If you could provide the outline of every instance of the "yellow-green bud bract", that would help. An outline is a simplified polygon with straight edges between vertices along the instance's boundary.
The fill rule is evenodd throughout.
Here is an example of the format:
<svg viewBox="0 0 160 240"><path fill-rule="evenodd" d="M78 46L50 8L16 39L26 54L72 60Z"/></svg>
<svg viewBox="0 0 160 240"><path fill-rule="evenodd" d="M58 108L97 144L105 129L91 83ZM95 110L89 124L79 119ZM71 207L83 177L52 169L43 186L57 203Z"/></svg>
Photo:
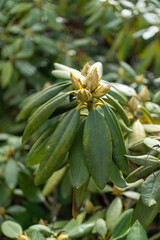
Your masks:
<svg viewBox="0 0 160 240"><path fill-rule="evenodd" d="M100 80L97 70L97 68L95 68L90 72L89 72L84 81L84 87L88 89L92 92L99 86L99 80Z"/></svg>
<svg viewBox="0 0 160 240"><path fill-rule="evenodd" d="M77 98L81 101L84 102L88 102L92 100L92 95L89 90L85 89L79 89L76 93Z"/></svg>
<svg viewBox="0 0 160 240"><path fill-rule="evenodd" d="M131 112L134 113L136 110L137 112L138 106L138 102L139 104L138 97L139 96L135 95L133 96L132 96L128 103L128 106Z"/></svg>
<svg viewBox="0 0 160 240"><path fill-rule="evenodd" d="M75 89L78 90L82 88L83 88L83 84L81 80L79 80L81 79L73 75L72 71L70 74L72 84Z"/></svg>
<svg viewBox="0 0 160 240"><path fill-rule="evenodd" d="M81 69L81 74L84 76L86 76L90 67L89 63L87 62L84 66L82 70Z"/></svg>
<svg viewBox="0 0 160 240"><path fill-rule="evenodd" d="M94 91L92 94L92 96L98 98L104 96L109 90L111 86L111 84L107 85L109 84L105 84L98 86Z"/></svg>

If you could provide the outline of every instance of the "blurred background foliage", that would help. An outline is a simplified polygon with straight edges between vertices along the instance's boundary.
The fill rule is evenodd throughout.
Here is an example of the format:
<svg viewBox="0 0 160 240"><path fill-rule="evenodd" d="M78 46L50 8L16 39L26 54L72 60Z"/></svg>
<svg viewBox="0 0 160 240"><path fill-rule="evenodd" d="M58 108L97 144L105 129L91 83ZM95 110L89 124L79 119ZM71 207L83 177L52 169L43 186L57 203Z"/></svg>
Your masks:
<svg viewBox="0 0 160 240"><path fill-rule="evenodd" d="M59 177L60 186L57 191L55 196L44 197L39 187L33 186L35 168L25 169L25 163L26 155L30 146L21 144L21 136L26 124L25 122L17 122L16 117L20 110L20 104L25 98L35 92L40 90L57 81L51 74L54 62L58 62L81 70L85 62L99 61L103 63L104 71L104 81L113 82L122 95L122 104L126 104L125 96L129 99L136 91L139 95L144 86L148 86L151 99L145 106L149 112L157 118L157 122L150 122L153 124L158 123L160 110L158 105L160 101L158 89L160 83L160 2L156 0L135 0L131 1L121 0L84 0L80 1L72 0L36 0L32 1L24 0L0 0L0 133L0 212L0 221L7 219L15 219L25 228L38 222L40 218L50 221L60 212L61 217L71 218L71 211L64 206L71 206L72 194L72 184L70 173L67 169ZM99 196L99 190L95 190L95 186L91 186L87 197L93 201L96 205L108 203L103 191ZM137 195L132 194L122 197L125 206L131 207L139 197L138 192ZM143 123L148 123L144 116L151 116L140 108ZM110 188L105 190L114 194L109 197L110 202L117 193ZM92 205L92 210L86 210L93 214L96 211ZM124 83L131 87L124 90ZM31 139L30 145L34 143ZM130 197L134 199L132 203ZM25 187L29 184L30 188ZM65 176L61 182L64 173Z"/></svg>

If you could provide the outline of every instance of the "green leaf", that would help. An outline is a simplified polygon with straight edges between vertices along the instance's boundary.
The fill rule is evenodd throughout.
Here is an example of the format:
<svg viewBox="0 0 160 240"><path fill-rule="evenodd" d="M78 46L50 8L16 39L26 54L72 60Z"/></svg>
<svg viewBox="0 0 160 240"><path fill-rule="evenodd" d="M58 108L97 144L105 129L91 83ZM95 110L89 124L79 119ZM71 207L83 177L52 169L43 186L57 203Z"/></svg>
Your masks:
<svg viewBox="0 0 160 240"><path fill-rule="evenodd" d="M123 19L119 18L117 19L115 19L104 25L103 28L108 30L112 28L114 28L120 25L123 21Z"/></svg>
<svg viewBox="0 0 160 240"><path fill-rule="evenodd" d="M155 93L153 97L153 102L158 103L160 103L160 91L159 91L157 93L156 91L156 95Z"/></svg>
<svg viewBox="0 0 160 240"><path fill-rule="evenodd" d="M156 204L160 197L160 183L159 185L160 179L160 171L157 171L155 172L147 177L147 178L144 182L142 186L142 190L141 197L144 204L149 207L155 204Z"/></svg>
<svg viewBox="0 0 160 240"><path fill-rule="evenodd" d="M99 219L96 221L95 228L96 231L100 236L105 237L107 233L107 228L106 223L103 219Z"/></svg>
<svg viewBox="0 0 160 240"><path fill-rule="evenodd" d="M112 235L114 238L122 236L130 227L132 219L132 217L133 209L128 209L130 210L127 210L121 214L117 221L115 223L111 231Z"/></svg>
<svg viewBox="0 0 160 240"><path fill-rule="evenodd" d="M22 141L23 142L27 140L41 125L45 122L58 106L64 101L68 94L66 93L59 95L51 99L38 108L34 114L34 115L30 120L23 134Z"/></svg>
<svg viewBox="0 0 160 240"><path fill-rule="evenodd" d="M132 2L124 0L121 0L120 3L121 4L123 8L127 9L131 9L132 10L136 7Z"/></svg>
<svg viewBox="0 0 160 240"><path fill-rule="evenodd" d="M30 77L34 75L36 71L36 67L34 66L30 63L24 60L18 60L15 62L16 66L22 75L27 76L25 77Z"/></svg>
<svg viewBox="0 0 160 240"><path fill-rule="evenodd" d="M92 222L90 223L84 223L79 226L78 226L74 228L70 231L68 233L69 237L72 238L79 238L84 236L90 233L92 230L95 224L96 223Z"/></svg>
<svg viewBox="0 0 160 240"><path fill-rule="evenodd" d="M33 94L27 98L22 102L22 107L23 107L17 118L17 120L24 120L28 115L31 111L33 109L43 104L49 100L54 97L60 92L62 91L70 85L71 85L71 82L61 82L57 84L55 84L37 93Z"/></svg>
<svg viewBox="0 0 160 240"><path fill-rule="evenodd" d="M2 233L6 236L10 238L17 238L18 234L21 234L23 230L22 230L21 226L17 223L12 221L5 221L2 225L1 227Z"/></svg>
<svg viewBox="0 0 160 240"><path fill-rule="evenodd" d="M149 224L151 224L158 213L160 209L160 201L157 202L159 203L152 205L154 206L149 207L144 204L141 198L140 199L136 205L136 206L133 213L132 223L133 223L137 220L139 221L141 225L145 228L148 227Z"/></svg>
<svg viewBox="0 0 160 240"><path fill-rule="evenodd" d="M126 157L130 159L130 160L138 165L147 166L151 166L155 167L159 165L159 163L158 158L155 157L151 155L147 155L135 156L126 155Z"/></svg>
<svg viewBox="0 0 160 240"><path fill-rule="evenodd" d="M10 13L13 14L25 12L31 8L32 7L32 3L20 3L16 4L11 10Z"/></svg>
<svg viewBox="0 0 160 240"><path fill-rule="evenodd" d="M65 173L66 169L66 167L63 167L63 168L53 173L51 177L49 178L44 187L42 191L43 196L47 196L48 195L57 187Z"/></svg>
<svg viewBox="0 0 160 240"><path fill-rule="evenodd" d="M127 239L125 240L136 240L134 239L139 240L143 240L141 239L145 240L149 240L148 239L147 235L145 231L139 222L140 221L136 221L132 227L131 228L127 236Z"/></svg>
<svg viewBox="0 0 160 240"><path fill-rule="evenodd" d="M80 111L76 109L73 109L62 119L53 133L49 139L46 145L45 149L43 153L43 158L40 164L35 180L36 184L40 184L44 182L56 171L63 165L65 157L69 150L71 146L75 136L77 127L78 125L80 115Z"/></svg>
<svg viewBox="0 0 160 240"><path fill-rule="evenodd" d="M47 226L40 224L35 224L37 225L33 225L28 228L31 229L38 231L43 234L50 235L54 234L54 232Z"/></svg>
<svg viewBox="0 0 160 240"><path fill-rule="evenodd" d="M84 183L88 181L89 177L89 173L87 168L83 152L83 137L84 123L82 123L76 135L69 154L69 159L71 171L72 176L74 184L77 188L81 187Z"/></svg>
<svg viewBox="0 0 160 240"><path fill-rule="evenodd" d="M104 8L98 8L97 11L88 18L85 23L87 25L91 25L96 22L100 19L101 19L101 18L104 13Z"/></svg>
<svg viewBox="0 0 160 240"><path fill-rule="evenodd" d="M12 62L8 61L9 62L5 62L2 68L1 79L1 84L2 88L5 88L7 86L11 79L13 72L13 67Z"/></svg>
<svg viewBox="0 0 160 240"><path fill-rule="evenodd" d="M118 197L116 197L109 206L107 210L106 217L106 222L109 230L111 231L115 223L120 215L121 215L123 207L121 199Z"/></svg>
<svg viewBox="0 0 160 240"><path fill-rule="evenodd" d="M42 158L43 153L44 149L49 137L53 132L56 126L56 123L55 126L53 126L42 133L42 134L34 144L29 152L27 156L26 162L26 166L29 167L39 164Z"/></svg>
<svg viewBox="0 0 160 240"><path fill-rule="evenodd" d="M136 93L135 89L124 84L116 83L112 83L112 84L115 88L126 96L130 97L134 95L136 95Z"/></svg>
<svg viewBox="0 0 160 240"><path fill-rule="evenodd" d="M0 200L0 205L3 206L7 206L11 200L11 196L12 192L10 188L8 186L4 180L0 185L0 197L1 195Z"/></svg>
<svg viewBox="0 0 160 240"><path fill-rule="evenodd" d="M146 102L145 106L150 113L160 114L160 106L158 104L151 102Z"/></svg>
<svg viewBox="0 0 160 240"><path fill-rule="evenodd" d="M136 78L136 73L132 67L128 64L125 62L121 61L120 64L121 66L124 70L126 74L130 77L135 80Z"/></svg>
<svg viewBox="0 0 160 240"><path fill-rule="evenodd" d="M80 188L74 188L73 196L72 207L72 214L75 219L76 219L78 214L79 214L81 206L82 206L84 198L85 198L86 193L88 185L88 180L87 182L83 184Z"/></svg>
<svg viewBox="0 0 160 240"><path fill-rule="evenodd" d="M72 230L74 228L80 225L81 225L81 224L83 221L86 215L85 211L84 213L83 211L82 213L78 215L76 219L73 218L69 221L68 222L63 228L63 230L67 232Z"/></svg>
<svg viewBox="0 0 160 240"><path fill-rule="evenodd" d="M70 73L66 71L60 70L54 70L53 69L52 74L55 78L65 79L69 80L70 78Z"/></svg>
<svg viewBox="0 0 160 240"><path fill-rule="evenodd" d="M106 93L107 98L106 101L114 107L121 117L127 126L129 126L130 122L127 115L125 111L116 99L114 99L111 95L107 94Z"/></svg>
<svg viewBox="0 0 160 240"><path fill-rule="evenodd" d="M21 173L19 176L19 183L20 187L22 190L24 194L24 195L29 201L37 203L45 201L44 200L44 198L39 188L37 188L34 184L34 179L29 175L25 173Z"/></svg>
<svg viewBox="0 0 160 240"><path fill-rule="evenodd" d="M38 231L37 232L36 230L32 232L31 236L31 240L45 240L44 236Z"/></svg>
<svg viewBox="0 0 160 240"><path fill-rule="evenodd" d="M129 166L127 158L125 157L126 151L125 145L121 129L117 118L116 117L116 116L110 107L106 104L104 106L104 113L105 119L109 127L111 133L112 139L113 151L112 156L113 154L113 160L114 160L116 164L123 173L127 174L129 169Z"/></svg>
<svg viewBox="0 0 160 240"><path fill-rule="evenodd" d="M126 192L122 192L124 193L122 194L128 198L130 198L137 201L140 199L140 193L139 193L132 191L124 191Z"/></svg>
<svg viewBox="0 0 160 240"><path fill-rule="evenodd" d="M11 207L7 208L7 213L8 213L12 215L17 215L25 212L28 210L24 207L19 205L15 205L13 206L9 206Z"/></svg>
<svg viewBox="0 0 160 240"><path fill-rule="evenodd" d="M144 144L148 147L155 150L155 151L160 152L160 147L159 149L160 144L160 140L159 142L158 140L148 137L144 139Z"/></svg>
<svg viewBox="0 0 160 240"><path fill-rule="evenodd" d="M96 184L100 189L103 189L107 183L109 176L110 169L112 158L112 145L110 132L108 126L106 122L100 113L96 110L91 110L86 120L84 129L83 140L83 144L84 154L87 166L89 172Z"/></svg>
<svg viewBox="0 0 160 240"><path fill-rule="evenodd" d="M17 165L15 161L11 159L11 160L8 161L5 169L5 178L6 182L11 189L14 189L17 183L18 177L18 169Z"/></svg>
<svg viewBox="0 0 160 240"><path fill-rule="evenodd" d="M115 163L113 162L115 161L112 161L110 173L110 178L113 183L118 187L121 188L125 188L127 185L127 183L124 178L122 173Z"/></svg>

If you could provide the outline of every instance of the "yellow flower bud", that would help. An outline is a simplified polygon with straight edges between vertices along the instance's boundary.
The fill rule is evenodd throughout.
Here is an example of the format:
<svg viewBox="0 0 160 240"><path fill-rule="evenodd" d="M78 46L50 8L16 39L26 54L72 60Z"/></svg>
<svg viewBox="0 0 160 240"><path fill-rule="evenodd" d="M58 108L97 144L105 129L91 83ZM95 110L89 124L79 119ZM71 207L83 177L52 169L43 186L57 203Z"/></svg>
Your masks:
<svg viewBox="0 0 160 240"><path fill-rule="evenodd" d="M93 214L95 211L93 203L89 200L87 199L85 202L85 208L87 213Z"/></svg>
<svg viewBox="0 0 160 240"><path fill-rule="evenodd" d="M149 100L150 99L149 94L149 92L148 87L144 87L141 91L139 95L140 100L143 102L145 102Z"/></svg>
<svg viewBox="0 0 160 240"><path fill-rule="evenodd" d="M81 89L83 86L83 84L81 80L79 80L81 79L73 75L72 71L70 74L71 80L73 87L77 90Z"/></svg>
<svg viewBox="0 0 160 240"><path fill-rule="evenodd" d="M89 63L87 62L84 66L82 70L81 69L81 74L85 76L87 75L88 71L88 70L90 67Z"/></svg>
<svg viewBox="0 0 160 240"><path fill-rule="evenodd" d="M111 84L107 85L108 84L104 84L99 86L94 90L93 94L92 92L93 97L98 98L104 96L109 90L111 86Z"/></svg>
<svg viewBox="0 0 160 240"><path fill-rule="evenodd" d="M99 76L97 70L97 68L93 68L91 72L89 72L84 81L84 87L88 89L92 92L93 91L98 87L99 83Z"/></svg>
<svg viewBox="0 0 160 240"><path fill-rule="evenodd" d="M5 208L1 207L0 208L0 216L1 216L5 215L6 211Z"/></svg>
<svg viewBox="0 0 160 240"><path fill-rule="evenodd" d="M136 111L137 111L139 100L138 102L138 98L137 95L133 95L135 96L132 96L128 103L129 110L133 113Z"/></svg>
<svg viewBox="0 0 160 240"><path fill-rule="evenodd" d="M144 75L142 73L140 76L139 74L136 78L137 85L138 84L142 84L144 79Z"/></svg>
<svg viewBox="0 0 160 240"><path fill-rule="evenodd" d="M57 238L57 240L64 240L69 239L69 236L68 235L60 234Z"/></svg>
<svg viewBox="0 0 160 240"><path fill-rule="evenodd" d="M20 240L29 240L31 239L27 236L22 234L18 234L17 239Z"/></svg>
<svg viewBox="0 0 160 240"><path fill-rule="evenodd" d="M78 99L83 102L88 102L92 100L92 95L89 90L85 89L79 89L76 93Z"/></svg>
<svg viewBox="0 0 160 240"><path fill-rule="evenodd" d="M125 73L124 69L121 67L118 69L118 74L120 77L124 77Z"/></svg>

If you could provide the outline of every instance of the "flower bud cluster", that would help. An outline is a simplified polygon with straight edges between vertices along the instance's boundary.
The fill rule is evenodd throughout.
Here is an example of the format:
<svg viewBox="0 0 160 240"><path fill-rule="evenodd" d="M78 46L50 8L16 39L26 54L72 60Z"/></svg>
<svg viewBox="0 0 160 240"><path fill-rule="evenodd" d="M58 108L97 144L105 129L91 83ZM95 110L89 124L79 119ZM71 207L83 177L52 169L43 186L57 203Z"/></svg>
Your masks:
<svg viewBox="0 0 160 240"><path fill-rule="evenodd" d="M84 66L81 72L81 75L77 75L76 77L76 74L72 72L70 72L70 76L72 84L76 91L76 95L79 100L83 102L89 102L93 100L93 98L99 98L105 95L109 90L111 86L110 84L100 84L100 80L102 76L102 65L99 61L91 66L87 63Z"/></svg>

